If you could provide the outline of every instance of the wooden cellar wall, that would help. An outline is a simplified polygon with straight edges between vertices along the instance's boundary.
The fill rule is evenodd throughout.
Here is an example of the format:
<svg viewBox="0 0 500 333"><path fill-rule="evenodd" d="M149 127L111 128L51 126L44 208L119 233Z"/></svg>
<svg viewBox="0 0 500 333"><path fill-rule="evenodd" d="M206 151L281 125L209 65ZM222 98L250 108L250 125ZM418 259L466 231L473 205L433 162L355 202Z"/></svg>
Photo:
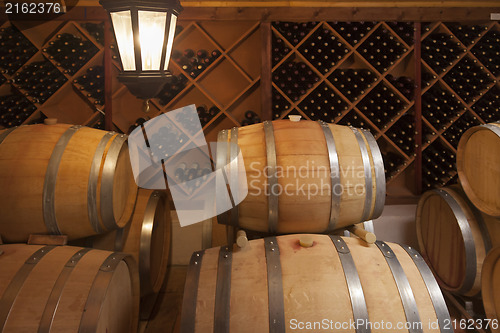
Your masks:
<svg viewBox="0 0 500 333"><path fill-rule="evenodd" d="M242 125L247 110L255 111L261 120L283 118L290 114L299 114L307 119L328 121L368 129L374 134L384 154L389 197L414 197L421 190L455 181L454 158L460 130L476 124L500 120L500 86L499 53L500 24L494 21L462 24L445 22L417 23L371 22L355 23L324 21L312 22L210 21L180 21L173 48L179 52L169 65L175 79L150 104L150 111L147 115L142 112L142 102L134 97L116 80L119 64L115 56L105 66L107 49L104 45L104 21L65 21L3 23L1 32L2 52L0 56L0 103L14 104L0 120L4 127L40 122L46 117L56 117L59 121L103 128L106 106L112 103L114 129L126 133L139 118L152 118L160 113L193 103L212 111L203 126L208 141L215 141L218 130ZM57 42L67 34L77 36L77 44L86 49L79 65L72 67L53 55L61 46ZM89 92L92 88L80 83L100 70L102 65L113 74L92 79L101 89L96 93ZM25 45L26 52L20 55L8 53L17 43ZM41 61L44 66L37 75L35 70ZM53 76L44 77L48 67ZM109 96L104 104L104 91ZM76 47L71 43L70 53ZM110 82L105 90L104 81Z"/></svg>

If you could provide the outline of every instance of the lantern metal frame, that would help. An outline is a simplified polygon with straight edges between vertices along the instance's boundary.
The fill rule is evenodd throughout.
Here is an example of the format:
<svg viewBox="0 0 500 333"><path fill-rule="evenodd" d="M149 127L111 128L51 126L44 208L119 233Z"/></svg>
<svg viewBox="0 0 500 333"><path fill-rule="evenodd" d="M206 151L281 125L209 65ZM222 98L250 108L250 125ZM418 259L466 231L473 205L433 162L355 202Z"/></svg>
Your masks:
<svg viewBox="0 0 500 333"><path fill-rule="evenodd" d="M172 75L168 69L165 69L166 57L166 53L169 46L172 51L172 45L168 45L170 28L172 21L172 15L178 16L182 9L179 0L148 0L144 1L138 0L100 0L99 3L107 10L109 18L112 24L115 37L117 29L114 27L111 13L128 11L130 12L133 40L133 49L135 66L135 70L123 70L118 76L118 80L126 86L132 94L141 99L149 99L155 97L161 90ZM139 11L158 12L167 13L166 18L164 36L161 52L160 65L158 70L143 70L142 63L142 57L140 39ZM122 55L119 44L117 45L120 55L120 61L123 69ZM173 44L173 37L170 42ZM175 33L174 29L171 33Z"/></svg>

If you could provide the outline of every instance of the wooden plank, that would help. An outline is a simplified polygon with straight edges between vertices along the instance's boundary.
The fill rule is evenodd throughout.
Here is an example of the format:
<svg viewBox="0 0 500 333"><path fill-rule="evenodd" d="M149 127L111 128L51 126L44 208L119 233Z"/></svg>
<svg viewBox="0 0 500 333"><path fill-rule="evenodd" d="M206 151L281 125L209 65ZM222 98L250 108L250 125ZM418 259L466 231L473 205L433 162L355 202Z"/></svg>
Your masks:
<svg viewBox="0 0 500 333"><path fill-rule="evenodd" d="M350 1L324 1L312 0L290 1L268 1L264 0L258 1L215 1L207 0L203 1L193 0L185 0L181 2L183 7L312 7L333 7L337 8L348 7L428 7L435 7L439 8L448 7L482 7L499 6L497 1L481 1L477 2L471 1L436 1L432 0L422 1L360 1L356 2Z"/></svg>
<svg viewBox="0 0 500 333"><path fill-rule="evenodd" d="M271 37L272 35L270 22L262 22L260 27L261 31L261 38L262 42L261 57L262 55L261 64L261 76L260 80L261 104L261 108L262 120L272 120L272 64L271 59L272 49Z"/></svg>
<svg viewBox="0 0 500 333"><path fill-rule="evenodd" d="M287 1L280 1L276 0L272 1L260 0L261 1L235 0L231 1L191 0L183 0L180 4L184 7L273 7L277 6L286 7L308 7L312 6L323 7L440 7L478 7L499 6L497 0L485 0L477 2L466 0L445 1L427 0L421 0L417 1L413 0L387 1L368 0L362 1L355 1L342 0L333 2L326 0L321 1L315 0ZM77 7L100 7L99 0L79 0Z"/></svg>
<svg viewBox="0 0 500 333"><path fill-rule="evenodd" d="M27 245L53 245L60 246L67 245L67 241L68 239L67 235L47 235L35 234L31 234L28 239Z"/></svg>
<svg viewBox="0 0 500 333"><path fill-rule="evenodd" d="M104 46L105 44L104 53L104 67L105 75L104 73L105 82L104 86L105 104L105 130L111 131L113 127L112 113L112 99L113 89L112 84L113 80L112 78L113 74L112 69L113 65L112 60L112 56L110 46L113 40L113 34L111 30L111 24L109 19L104 20Z"/></svg>
<svg viewBox="0 0 500 333"><path fill-rule="evenodd" d="M219 2L225 6L216 7L216 2L205 3L203 8L200 3L196 6L183 2L184 8L180 15L180 20L249 20L272 21L374 21L457 21L463 22L474 21L490 21L490 13L500 12L500 2L482 2L470 3L470 7L465 6L465 1L458 6L456 2L440 2L439 6L435 5L407 6L409 4L401 5L383 6L384 2L370 7L356 6L356 2L347 7L332 7L336 3L329 2L330 7L320 6L309 2L307 7L271 6L271 3L258 7L256 2L252 7L244 7L241 2L236 8L236 3L225 3ZM70 20L78 21L93 20L108 20L107 12L101 6L91 6L87 7L76 7L67 13L54 20ZM8 19L4 11L0 11L0 21Z"/></svg>
<svg viewBox="0 0 500 333"><path fill-rule="evenodd" d="M414 28L415 26L414 38L415 42L414 46L415 64L415 87L414 96L415 126L415 189L417 194L422 194L422 119L421 98L422 98L421 73L421 22L416 22Z"/></svg>
<svg viewBox="0 0 500 333"><path fill-rule="evenodd" d="M471 21L490 21L490 13L499 11L499 8L492 5L491 7L477 7L473 8L453 7L440 8L412 7L405 8L391 7L329 7L331 8L324 7L320 8L316 7L266 7L255 8L218 7L185 7L180 16L181 20L250 20L273 21L366 21L456 21L464 22Z"/></svg>

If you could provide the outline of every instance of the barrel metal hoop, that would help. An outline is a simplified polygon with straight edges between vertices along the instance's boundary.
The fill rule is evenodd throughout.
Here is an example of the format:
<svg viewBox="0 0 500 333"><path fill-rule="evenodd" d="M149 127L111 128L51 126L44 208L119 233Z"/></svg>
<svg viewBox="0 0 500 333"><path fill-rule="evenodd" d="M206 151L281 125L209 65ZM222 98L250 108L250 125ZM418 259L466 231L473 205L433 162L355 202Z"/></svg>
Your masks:
<svg viewBox="0 0 500 333"><path fill-rule="evenodd" d="M238 127L233 127L231 130L229 162L231 166L231 171L229 177L230 177L229 182L232 195L234 201L235 197L239 203L239 182L238 178L239 174L238 155ZM238 205L235 201L233 207L231 210L231 225L237 228L239 227L239 216Z"/></svg>
<svg viewBox="0 0 500 333"><path fill-rule="evenodd" d="M374 209L372 215L371 213L370 219L374 219L379 217L382 213L385 204L386 192L386 185L383 160L381 152L377 143L371 132L365 130L363 132L366 139L371 152L371 156L372 156L375 174L376 189L376 193Z"/></svg>
<svg viewBox="0 0 500 333"><path fill-rule="evenodd" d="M82 315L78 333L95 333L97 330L97 325L102 305L115 270L120 262L130 256L124 253L112 252L104 261L97 273L95 277L86 302Z"/></svg>
<svg viewBox="0 0 500 333"><path fill-rule="evenodd" d="M392 249L384 241L376 241L375 243L384 256L391 271L399 293L404 310L407 322L410 323L409 333L423 333L422 325L414 295L407 277L400 263Z"/></svg>
<svg viewBox="0 0 500 333"><path fill-rule="evenodd" d="M338 253L343 268L352 306L353 316L353 320L356 324L360 320L364 323L368 323L369 317L365 298L358 272L348 246L340 236L330 235L330 237ZM368 333L372 331L369 325L356 325L356 333Z"/></svg>
<svg viewBox="0 0 500 333"><path fill-rule="evenodd" d="M451 320L446 304L438 284L434 277L432 272L425 262L422 256L412 247L405 245L400 245L408 254L411 257L420 273L423 280L426 286L434 308L439 325L441 333L453 333L453 330L450 324Z"/></svg>
<svg viewBox="0 0 500 333"><path fill-rule="evenodd" d="M362 134L359 129L351 127L351 129L356 137L362 158L363 164L365 183L365 198L364 207L361 219L362 222L369 219L372 201L372 179L370 161L367 148Z"/></svg>
<svg viewBox="0 0 500 333"><path fill-rule="evenodd" d="M470 199L465 196L464 198L467 203L471 208L471 212L472 212L476 220L481 233L484 245L485 250L485 254L489 254L488 253L492 248L491 238L487 227L482 215L481 214L479 210L475 208L474 204L470 201Z"/></svg>
<svg viewBox="0 0 500 333"><path fill-rule="evenodd" d="M72 137L82 126L76 125L67 129L58 140L52 152L46 171L44 182L43 191L42 208L44 221L49 234L61 235L62 234L59 228L56 217L55 208L55 191L58 172L61 160L66 147Z"/></svg>
<svg viewBox="0 0 500 333"><path fill-rule="evenodd" d="M95 151L89 175L87 191L87 208L90 222L92 227L96 233L101 233L104 231L99 221L97 207L97 186L99 175L100 168L102 164L102 158L104 154L105 148L111 137L116 133L112 132L107 132L102 138L99 143Z"/></svg>
<svg viewBox="0 0 500 333"><path fill-rule="evenodd" d="M335 141L330 126L326 122L318 121L323 131L326 142L330 166L331 193L330 216L329 223L326 231L330 232L334 230L340 214L341 205L341 197L342 191L338 192L338 188L341 184L339 159L338 154L336 148Z"/></svg>
<svg viewBox="0 0 500 333"><path fill-rule="evenodd" d="M78 251L69 259L60 273L55 283L47 301L45 308L40 320L40 324L37 333L46 333L50 332L55 314L59 304L63 290L69 277L71 274L74 268L85 254L93 249L87 248L83 248Z"/></svg>
<svg viewBox="0 0 500 333"><path fill-rule="evenodd" d="M481 126L485 127L492 131L495 134L500 137L500 127L496 126L492 124L483 124L479 126ZM496 122L499 124L500 124L500 122Z"/></svg>
<svg viewBox="0 0 500 333"><path fill-rule="evenodd" d="M283 333L286 331L285 324L284 303L283 288L282 272L279 247L276 237L266 237L264 240L265 252L267 268L267 272L269 312L269 333Z"/></svg>
<svg viewBox="0 0 500 333"><path fill-rule="evenodd" d="M14 127L6 129L1 133L0 134L0 145L3 142L8 135L18 128L17 126L15 127Z"/></svg>
<svg viewBox="0 0 500 333"><path fill-rule="evenodd" d="M38 262L50 251L56 247L54 246L46 246L41 248L32 254L25 262L16 273L6 288L0 300L0 332L3 332L5 325L10 314L10 312L20 290L23 286L26 280Z"/></svg>
<svg viewBox="0 0 500 333"><path fill-rule="evenodd" d="M223 130L218 133L217 143L216 158L216 173L219 169L222 174L224 183L225 184L220 184L221 178L216 176L216 191L222 188L226 188L229 183L225 169L227 164L228 156L227 148L228 144L228 137L229 133L228 130ZM225 211L217 216L217 220L219 224L229 225L229 212ZM223 195L217 195L217 197L221 197Z"/></svg>
<svg viewBox="0 0 500 333"><path fill-rule="evenodd" d="M474 284L477 270L476 252L474 240L472 232L466 216L459 204L449 193L442 189L435 189L434 191L442 197L452 210L455 215L464 242L465 250L465 277L462 286L458 292L463 293L470 291Z"/></svg>
<svg viewBox="0 0 500 333"><path fill-rule="evenodd" d="M113 191L114 177L118 159L122 147L127 139L127 135L120 134L115 137L107 152L102 171L100 194L100 209L102 222L106 230L112 230L117 228L118 226L114 216L113 205Z"/></svg>
<svg viewBox="0 0 500 333"><path fill-rule="evenodd" d="M279 203L277 194L275 192L278 183L277 172L277 167L276 148L273 125L271 121L263 121L266 148L268 175L267 174L268 189L268 222L269 232L273 234L277 233Z"/></svg>
<svg viewBox="0 0 500 333"><path fill-rule="evenodd" d="M194 252L190 260L190 263L188 267L185 284L181 315L180 332L183 333L194 333L195 331L197 297L199 285L199 279L203 256L204 254L204 250L200 251Z"/></svg>
<svg viewBox="0 0 500 333"><path fill-rule="evenodd" d="M225 246L221 246L219 253L216 287L214 313L214 332L227 333L230 331L230 303L231 281L232 255L231 247Z"/></svg>
<svg viewBox="0 0 500 333"><path fill-rule="evenodd" d="M155 219L156 209L160 200L164 200L165 192L158 191L154 191L148 200L144 213L141 230L140 238L139 259L140 289L143 295L152 293L154 292L151 278L151 246ZM160 223L164 223L166 221L161 220Z"/></svg>

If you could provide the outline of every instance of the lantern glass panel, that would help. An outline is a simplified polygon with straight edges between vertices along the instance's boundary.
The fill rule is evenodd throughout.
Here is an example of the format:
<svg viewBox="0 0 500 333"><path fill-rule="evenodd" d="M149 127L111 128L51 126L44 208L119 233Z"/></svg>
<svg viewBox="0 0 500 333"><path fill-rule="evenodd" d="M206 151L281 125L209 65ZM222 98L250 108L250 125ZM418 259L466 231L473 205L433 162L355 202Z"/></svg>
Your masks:
<svg viewBox="0 0 500 333"><path fill-rule="evenodd" d="M166 12L138 11L139 25L139 33L141 50L142 66L143 70L160 70L161 57L165 36Z"/></svg>
<svg viewBox="0 0 500 333"><path fill-rule="evenodd" d="M124 71L136 70L135 61L134 50L134 46L132 24L131 15L130 11L126 10L127 11L113 12L110 13L115 33L119 51Z"/></svg>
<svg viewBox="0 0 500 333"><path fill-rule="evenodd" d="M173 41L175 34L176 26L177 16L173 14L169 14L171 15L171 19L169 28L167 46L165 63L164 70L168 70L169 61L171 56Z"/></svg>

